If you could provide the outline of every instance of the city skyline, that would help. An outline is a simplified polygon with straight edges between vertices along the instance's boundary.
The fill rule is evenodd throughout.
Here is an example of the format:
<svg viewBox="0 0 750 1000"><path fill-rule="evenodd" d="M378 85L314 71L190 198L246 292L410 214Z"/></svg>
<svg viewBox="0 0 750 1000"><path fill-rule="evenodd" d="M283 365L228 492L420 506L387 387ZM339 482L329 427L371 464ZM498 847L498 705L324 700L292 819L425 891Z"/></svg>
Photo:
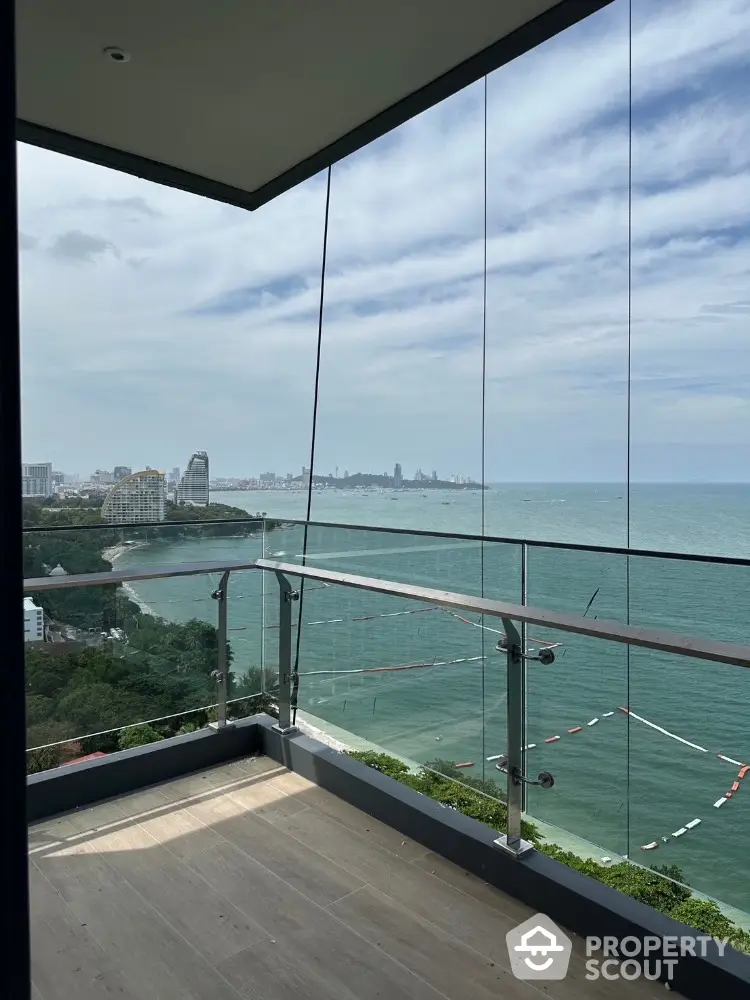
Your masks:
<svg viewBox="0 0 750 1000"><path fill-rule="evenodd" d="M52 480L62 477L65 481L62 485L78 485L113 486L120 480L141 471L157 471L164 475L168 486L177 490L178 499L187 475L193 476L192 469L196 458L201 464L197 474L201 481L205 478L208 483L247 480L264 483L306 479L309 471L303 464L301 473L287 472L279 474L269 471L257 473L251 472L211 476L208 472L208 457L206 452L196 452L190 458L185 473L181 478L179 467L173 467L168 473L165 467L148 465L138 466L114 466L112 472L99 467L87 476L61 469L54 469L54 463L44 463L45 468L49 467ZM394 479L399 484L404 481L435 480L462 482L479 482L475 477L463 472L450 472L441 477L434 468L428 475L418 466L412 476L404 475L401 463L396 462L391 476L387 469L382 474ZM315 477L345 480L350 478L349 470L345 468L340 475L338 466L334 471L313 473ZM381 475L378 471L359 469L351 475Z"/></svg>
<svg viewBox="0 0 750 1000"><path fill-rule="evenodd" d="M243 482L270 483L269 476L275 476L274 482L280 483L292 480L299 482L302 477L301 471L288 471L281 473L262 471L235 471L217 473L212 467L212 473L209 481L212 489L221 489L213 484ZM626 479L593 478L589 479L553 479L533 476L525 479L507 478L485 478L484 482L489 485L518 484L548 484L564 483L625 485ZM50 465L52 481L62 474L66 477L65 485L73 487L84 486L94 486L111 487L116 481L97 482L95 474L107 471L97 467L94 473L84 475L58 467L57 462L36 464ZM631 483L640 485L659 484L690 485L694 484L741 485L749 483L749 478L704 479L697 475L690 478L678 479L632 478ZM169 490L176 488L180 479L179 468L174 467L167 472L168 463L155 466L145 464L141 466L136 463L131 467L123 467L131 473L143 471L159 471L164 473ZM480 476L464 472L439 473L432 468L427 474L418 466L415 473L422 473L426 479L436 478L442 481L454 481L481 484ZM346 479L354 475L384 475L394 478L388 470L367 469L354 467L354 473L347 469L340 472L339 479ZM315 477L336 478L334 472L321 470L314 473ZM419 476L405 475L404 479L410 481L418 480ZM307 470L302 465L299 470Z"/></svg>

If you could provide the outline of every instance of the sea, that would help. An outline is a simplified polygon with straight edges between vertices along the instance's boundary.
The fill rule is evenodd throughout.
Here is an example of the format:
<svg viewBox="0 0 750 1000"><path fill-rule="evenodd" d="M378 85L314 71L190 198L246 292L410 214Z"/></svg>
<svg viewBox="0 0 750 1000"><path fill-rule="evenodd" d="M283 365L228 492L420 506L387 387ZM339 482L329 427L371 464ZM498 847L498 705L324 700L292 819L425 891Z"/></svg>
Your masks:
<svg viewBox="0 0 750 1000"><path fill-rule="evenodd" d="M701 562L658 555L634 555L544 546L548 542L718 556L750 560L750 485L631 485L629 504L625 487L617 484L496 484L486 491L313 491L306 542L304 525L307 497L302 490L212 493L212 500L279 519L282 526L264 536L162 541L157 532L145 547L128 549L117 559L117 568L264 557L299 563L306 548L307 564L520 603L522 552L516 539L527 539L526 603L539 607L669 629L714 639L750 644L750 565ZM555 776L554 788L529 790L527 813L548 839L590 857L678 866L693 889L716 899L745 926L750 926L750 880L746 860L750 826L750 779L737 778L742 764L750 761L750 677L744 669L529 627L528 654L552 646L556 658L550 665L529 659L527 671L526 769L532 776L545 769ZM350 746L375 746L414 763L448 760L472 765L458 773L506 781L489 758L505 752L506 658L497 648L499 623L398 598L309 582L295 607L300 717ZM278 587L273 576L247 570L230 576L228 606L233 673L276 664L278 652ZM133 594L143 606L168 619L217 621L217 606L210 596L220 577L216 574L136 583ZM428 534L485 535L485 541Z"/></svg>

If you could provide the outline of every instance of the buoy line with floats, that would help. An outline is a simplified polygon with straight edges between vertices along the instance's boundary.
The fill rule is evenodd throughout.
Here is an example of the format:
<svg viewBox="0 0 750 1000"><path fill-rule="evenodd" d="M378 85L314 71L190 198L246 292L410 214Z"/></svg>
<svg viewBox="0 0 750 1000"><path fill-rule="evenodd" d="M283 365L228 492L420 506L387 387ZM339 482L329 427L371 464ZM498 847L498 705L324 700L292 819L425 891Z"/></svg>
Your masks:
<svg viewBox="0 0 750 1000"><path fill-rule="evenodd" d="M458 658L446 661L428 661L399 665L394 665L344 670L327 669L314 671L306 671L300 674L301 678L317 676L343 676L423 669L485 660L486 656L475 656Z"/></svg>
<svg viewBox="0 0 750 1000"><path fill-rule="evenodd" d="M498 635L505 636L505 631L502 629L496 629L478 622L474 622L456 613L444 608L438 610L442 610L453 618L473 627ZM534 642L538 644L540 648L553 649L563 646L562 642L554 642L531 636L527 636L527 641ZM531 651L527 649L527 652Z"/></svg>
<svg viewBox="0 0 750 1000"><path fill-rule="evenodd" d="M716 758L740 767L736 778L727 792L713 803L714 808L720 808L739 791L742 781L750 771L750 766L734 758L722 753L715 753ZM617 706L620 712L681 743L699 752L708 753L708 749L681 737L622 706ZM667 843L673 839L678 839L699 826L702 822L701 817L695 817L668 835L662 835L660 839L641 845L641 850L650 851L658 848L661 843ZM613 710L592 719L584 725L571 726L564 735L574 735L598 724L602 719L616 716ZM487 762L495 762L496 769L507 774L507 754L496 754L486 757ZM542 745L556 743L562 739L561 734L556 734L543 740ZM472 767L474 762L463 762L455 766L461 768ZM530 743L523 747L525 751L537 748L538 743Z"/></svg>
<svg viewBox="0 0 750 1000"><path fill-rule="evenodd" d="M302 627L330 624L337 624L351 622L360 622L378 619L390 618L416 614L437 611L442 609L436 607L428 607L373 615L361 616L345 619L338 619L318 620L310 622L303 622ZM263 629L271 629L278 630L280 626L276 624L263 625ZM297 623L292 623L293 628L298 627Z"/></svg>
<svg viewBox="0 0 750 1000"><path fill-rule="evenodd" d="M458 657L445 661L434 660L417 662L406 664L344 670L328 669L302 672L301 677L326 676L345 676L422 669L482 661L488 656ZM427 607L373 615L359 616L347 619L327 619L301 623L302 627L353 622L361 622L392 618L429 612L442 611L465 624L497 634L504 635L504 630L492 628L472 621L438 606ZM559 647L563 644L530 637L530 641L538 643L540 647L551 649ZM278 624L263 625L264 629L280 629ZM228 629L234 631L246 630L247 627ZM293 623L292 627L297 628L297 624Z"/></svg>
<svg viewBox="0 0 750 1000"><path fill-rule="evenodd" d="M680 838L690 830L695 828L703 821L699 818L695 818L669 835L661 836L660 841L656 840L640 846L642 850L647 851L657 849L661 843L667 843L672 839ZM742 764L735 780L732 784L730 790L726 792L713 803L714 808L720 808L739 791L742 781L750 770L750 765ZM716 754L718 758L731 763L740 763L724 755Z"/></svg>

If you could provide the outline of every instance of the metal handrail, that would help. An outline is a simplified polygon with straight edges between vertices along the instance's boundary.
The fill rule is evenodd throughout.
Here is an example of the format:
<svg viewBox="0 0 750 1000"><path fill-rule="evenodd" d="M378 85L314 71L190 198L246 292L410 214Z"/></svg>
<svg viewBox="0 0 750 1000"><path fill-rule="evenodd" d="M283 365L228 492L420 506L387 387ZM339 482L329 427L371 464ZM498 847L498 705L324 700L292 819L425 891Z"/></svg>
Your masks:
<svg viewBox="0 0 750 1000"><path fill-rule="evenodd" d="M449 532L434 530L354 524L342 522L308 521L280 516L257 518L251 516L247 518L219 519L204 521L169 521L120 524L103 523L75 525L33 525L23 529L24 534L43 532L131 529L170 527L208 526L216 524L244 524L274 521L284 525L295 525L368 532L459 540L471 542L503 544L596 553L629 557L656 558L665 560L750 567L750 558L731 556L713 555L667 550L657 550L522 538L518 537Z"/></svg>
<svg viewBox="0 0 750 1000"><path fill-rule="evenodd" d="M650 558L661 558L669 560L744 566L750 568L750 558L746 557L714 555L666 550L658 550L532 539L513 536L500 536L471 533L460 533L427 529L417 529L376 525L365 525L342 522L309 521L285 517L269 517L265 519L278 521L285 525L293 525L362 531L367 532L451 539L483 543L494 543L537 548L546 548L614 555Z"/></svg>
<svg viewBox="0 0 750 1000"><path fill-rule="evenodd" d="M24 591L41 591L83 586L98 586L142 580L256 569L404 598L449 609L473 612L495 618L539 626L683 656L750 668L750 646L684 635L666 630L648 628L503 602L447 591L295 564L262 559L232 562L204 562L141 570L137 569L30 579L24 581Z"/></svg>
<svg viewBox="0 0 750 1000"><path fill-rule="evenodd" d="M750 668L750 646L683 635L666 630L627 625L621 622L586 618L581 616L459 594L452 592L371 578L311 567L259 559L254 562L258 569L405 598L450 609L468 611L496 618L520 622L674 654Z"/></svg>
<svg viewBox="0 0 750 1000"><path fill-rule="evenodd" d="M80 587L100 586L145 580L198 575L256 568L257 560L250 560L230 562L223 560L219 562L211 561L168 565L155 568L113 570L102 572L28 578L24 580L24 591L47 591Z"/></svg>
<svg viewBox="0 0 750 1000"><path fill-rule="evenodd" d="M218 518L206 520L171 520L128 522L102 522L71 525L57 524L25 526L21 531L25 534L29 534L47 532L107 530L111 531L172 527L198 526L228 524L262 524L266 521L286 520L273 517L258 517L249 514L243 518Z"/></svg>

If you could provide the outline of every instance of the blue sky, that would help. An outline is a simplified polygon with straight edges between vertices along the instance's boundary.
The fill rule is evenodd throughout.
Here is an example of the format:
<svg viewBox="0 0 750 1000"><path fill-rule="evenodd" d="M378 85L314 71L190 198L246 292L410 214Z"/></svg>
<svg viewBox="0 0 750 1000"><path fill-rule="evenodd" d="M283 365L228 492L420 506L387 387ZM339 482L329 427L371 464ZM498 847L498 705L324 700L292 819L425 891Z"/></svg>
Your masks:
<svg viewBox="0 0 750 1000"><path fill-rule="evenodd" d="M207 449L217 475L298 472L309 454L326 177L317 177L252 214L29 147L19 147L25 458L83 474L112 465L183 467L192 450ZM488 78L487 347L487 480L622 481L626 472L628 283L628 7L619 1ZM750 3L741 0L633 2L632 375L632 472L634 480L747 480L750 463L750 112L746 102ZM316 471L415 468L480 475L484 240L484 85L482 81L333 167Z"/></svg>

